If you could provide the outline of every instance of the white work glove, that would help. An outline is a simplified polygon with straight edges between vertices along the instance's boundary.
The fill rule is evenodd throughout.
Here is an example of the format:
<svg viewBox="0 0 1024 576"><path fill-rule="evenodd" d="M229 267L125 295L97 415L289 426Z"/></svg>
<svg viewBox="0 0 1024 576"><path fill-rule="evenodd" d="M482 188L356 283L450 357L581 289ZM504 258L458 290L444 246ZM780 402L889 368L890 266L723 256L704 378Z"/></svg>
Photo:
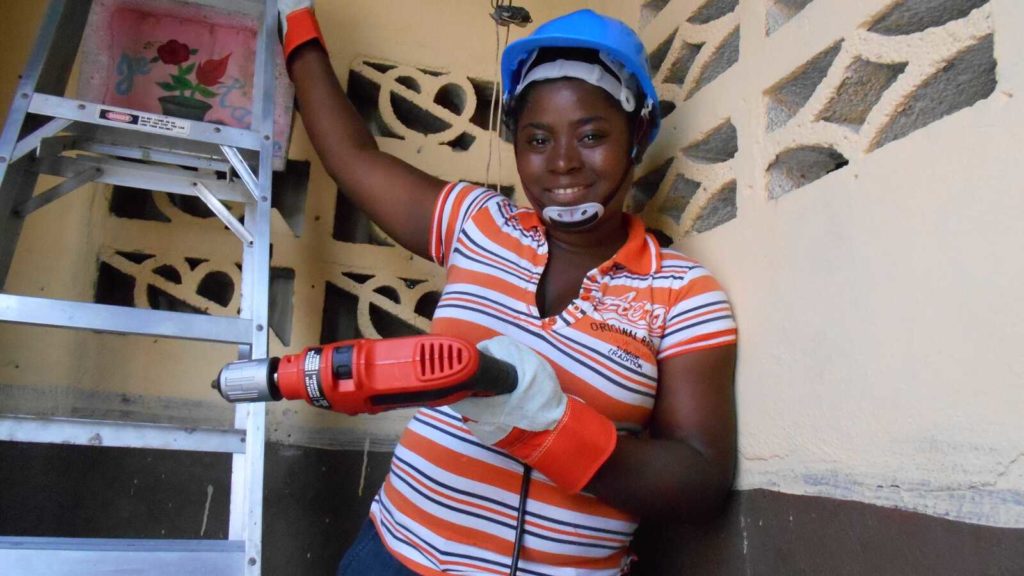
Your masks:
<svg viewBox="0 0 1024 576"><path fill-rule="evenodd" d="M279 17L282 26L284 54L286 58L295 48L312 40L317 40L322 45L326 46L314 13L312 0L278 0Z"/></svg>
<svg viewBox="0 0 1024 576"><path fill-rule="evenodd" d="M554 371L547 361L527 347L507 337L499 336L478 344L479 351L510 363L516 368L518 379L517 388L510 394L487 397L470 397L450 405L463 419L473 434L483 442L503 450L541 473L550 481L571 494L581 491L614 450L617 440L614 422L576 397L568 396L562 391Z"/></svg>
<svg viewBox="0 0 1024 576"><path fill-rule="evenodd" d="M534 432L552 430L565 413L568 398L561 389L554 371L547 361L529 348L506 336L499 336L479 343L477 347L481 352L507 362L514 366L517 372L517 387L512 393L487 397L469 397L449 406L462 416L467 426L485 444L494 444L509 435L514 428Z"/></svg>

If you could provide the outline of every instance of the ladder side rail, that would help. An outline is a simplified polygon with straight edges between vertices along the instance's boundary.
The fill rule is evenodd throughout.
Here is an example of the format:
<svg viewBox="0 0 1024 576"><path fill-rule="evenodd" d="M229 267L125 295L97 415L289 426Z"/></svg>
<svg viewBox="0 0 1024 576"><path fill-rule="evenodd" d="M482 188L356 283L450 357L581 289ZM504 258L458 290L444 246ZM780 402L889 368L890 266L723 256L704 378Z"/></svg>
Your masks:
<svg viewBox="0 0 1024 576"><path fill-rule="evenodd" d="M29 118L27 106L32 96L38 93L63 96L67 88L71 70L75 61L93 0L51 0L44 16L39 33L16 89L0 143L0 168L10 158L16 143L22 137L49 121L44 118Z"/></svg>
<svg viewBox="0 0 1024 576"><path fill-rule="evenodd" d="M26 157L11 165L0 169L0 236L0 294L4 288L9 271L14 259L16 247L24 221L22 217L16 214L14 208L27 202L32 196L33 191L38 181L38 174L30 169L31 159Z"/></svg>
<svg viewBox="0 0 1024 576"><path fill-rule="evenodd" d="M44 60L40 62L39 74L31 92L55 95L64 95L67 89L71 70L78 55L80 45L92 6L92 0L52 0L46 19L55 17L59 19L51 30L50 45L45 51ZM50 26L50 22L46 21L43 26ZM60 36L56 38L55 33L59 30Z"/></svg>
<svg viewBox="0 0 1024 576"><path fill-rule="evenodd" d="M258 188L256 201L246 206L246 223L253 226L254 244L243 249L243 273L242 290L248 290L252 297L242 299L243 306L251 306L248 312L243 311L243 316L251 316L253 323L253 337L250 352L251 358L266 358L269 354L269 300L271 215L274 142L274 80L275 50L279 50L277 37L278 15L276 0L264 0L263 19L258 35L254 85L254 129L260 136L261 145L257 179ZM264 404L252 404L245 413L247 435L244 483L244 526L243 533L246 544L245 576L260 576L262 569L262 537L266 408Z"/></svg>
<svg viewBox="0 0 1024 576"><path fill-rule="evenodd" d="M21 230L23 219L13 214L14 206L22 204L30 198L38 176L28 169L29 161L25 159L14 161L15 150L23 132L32 132L32 122L26 122L29 112L30 98L40 84L53 85L52 74L48 74L45 82L40 81L45 63L53 60L48 56L55 44L54 40L64 12L65 0L52 0L48 6L38 35L17 87L0 136L0 290L4 286Z"/></svg>

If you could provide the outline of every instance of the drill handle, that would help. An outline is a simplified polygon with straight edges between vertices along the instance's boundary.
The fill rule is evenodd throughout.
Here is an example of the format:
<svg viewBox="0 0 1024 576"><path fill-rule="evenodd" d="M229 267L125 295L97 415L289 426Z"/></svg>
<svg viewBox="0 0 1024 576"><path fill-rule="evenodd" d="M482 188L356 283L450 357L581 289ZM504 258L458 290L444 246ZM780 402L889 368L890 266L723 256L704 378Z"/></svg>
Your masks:
<svg viewBox="0 0 1024 576"><path fill-rule="evenodd" d="M368 407L362 413L375 413L396 408L412 406L439 406L449 404L470 396L491 396L509 393L515 390L518 384L518 377L515 367L507 362L486 354L467 344L461 343L476 356L476 371L455 381L451 381L441 386L423 386L418 383L414 389L406 388L379 389L367 394ZM430 362L421 358L419 362Z"/></svg>
<svg viewBox="0 0 1024 576"><path fill-rule="evenodd" d="M475 375L470 378L469 388L474 396L490 396L510 393L514 391L518 384L518 376L515 368L512 364L479 351L479 366Z"/></svg>

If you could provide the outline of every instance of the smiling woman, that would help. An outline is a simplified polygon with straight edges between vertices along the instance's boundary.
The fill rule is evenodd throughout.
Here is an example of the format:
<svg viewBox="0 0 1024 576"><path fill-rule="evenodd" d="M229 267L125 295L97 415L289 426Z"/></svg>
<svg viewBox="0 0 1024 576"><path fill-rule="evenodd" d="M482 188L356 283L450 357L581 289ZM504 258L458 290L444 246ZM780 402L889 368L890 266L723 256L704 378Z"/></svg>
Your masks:
<svg viewBox="0 0 1024 576"><path fill-rule="evenodd" d="M507 128L513 139L517 166L529 207L519 207L494 191L464 182L444 182L383 152L338 84L309 1L281 0L288 65L308 134L326 169L347 196L403 247L445 268L447 282L434 313L431 332L460 336L516 367L520 386L509 395L467 399L443 408L422 409L412 418L394 453L391 469L370 510L370 522L341 564L339 574L396 574L501 573L617 575L629 570L631 540L639 520L668 517L696 521L716 513L731 486L736 452L733 389L736 331L728 298L701 264L673 250L661 248L639 219L622 211L636 166L659 129L658 102L639 37L623 23L586 9L554 19L507 48L501 60ZM617 434L616 430L644 430L640 436Z"/></svg>
<svg viewBox="0 0 1024 576"><path fill-rule="evenodd" d="M616 202L615 211L620 212L630 183L630 127L626 112L602 89L575 78L560 78L531 85L520 97L523 102L515 133L515 145L517 165L527 198L555 228L587 229L595 226L610 203ZM609 222L619 227L612 219L603 219L605 232ZM594 227L593 232L604 232Z"/></svg>

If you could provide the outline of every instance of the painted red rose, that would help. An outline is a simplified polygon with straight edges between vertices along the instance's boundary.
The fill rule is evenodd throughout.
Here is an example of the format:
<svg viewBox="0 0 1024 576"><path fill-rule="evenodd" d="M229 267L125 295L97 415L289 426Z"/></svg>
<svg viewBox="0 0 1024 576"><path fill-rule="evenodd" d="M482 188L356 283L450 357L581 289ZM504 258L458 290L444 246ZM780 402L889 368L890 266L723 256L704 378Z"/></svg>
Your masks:
<svg viewBox="0 0 1024 576"><path fill-rule="evenodd" d="M159 58L164 64L175 65L179 65L189 60L190 56L190 49L188 45L172 39L157 48L157 54Z"/></svg>
<svg viewBox="0 0 1024 576"><path fill-rule="evenodd" d="M216 86L227 71L228 63L231 53L219 59L211 59L200 63L196 71L196 78L200 84L210 87Z"/></svg>

